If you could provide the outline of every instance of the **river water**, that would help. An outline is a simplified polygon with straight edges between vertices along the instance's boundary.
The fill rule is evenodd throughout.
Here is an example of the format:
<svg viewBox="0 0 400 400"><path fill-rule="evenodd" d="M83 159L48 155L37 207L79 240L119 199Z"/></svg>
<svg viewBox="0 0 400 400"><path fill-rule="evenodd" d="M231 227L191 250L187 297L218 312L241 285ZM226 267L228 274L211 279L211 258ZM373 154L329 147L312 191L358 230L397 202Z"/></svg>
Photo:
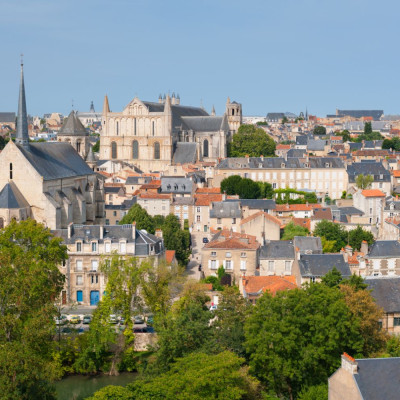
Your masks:
<svg viewBox="0 0 400 400"><path fill-rule="evenodd" d="M126 372L116 376L103 375L91 376L87 376L77 375L69 376L55 383L58 399L59 400L82 400L94 394L98 390L105 386L112 385L125 386L133 381L137 375L137 373L130 373Z"/></svg>

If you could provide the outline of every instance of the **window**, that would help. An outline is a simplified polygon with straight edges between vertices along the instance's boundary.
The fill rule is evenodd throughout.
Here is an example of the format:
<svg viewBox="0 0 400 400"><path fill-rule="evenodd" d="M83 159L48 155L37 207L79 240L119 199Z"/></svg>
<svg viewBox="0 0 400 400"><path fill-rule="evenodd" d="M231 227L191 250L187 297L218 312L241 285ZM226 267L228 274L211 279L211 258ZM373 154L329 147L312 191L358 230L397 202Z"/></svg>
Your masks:
<svg viewBox="0 0 400 400"><path fill-rule="evenodd" d="M110 220L108 219L106 219L105 222L106 225L110 225Z"/></svg>
<svg viewBox="0 0 400 400"><path fill-rule="evenodd" d="M81 272L83 269L83 261L81 260L77 260L76 263L76 271Z"/></svg>
<svg viewBox="0 0 400 400"><path fill-rule="evenodd" d="M226 257L230 258L231 256L231 252L226 252Z"/></svg>
<svg viewBox="0 0 400 400"><path fill-rule="evenodd" d="M246 252L241 252L241 257L246 257Z"/></svg>
<svg viewBox="0 0 400 400"><path fill-rule="evenodd" d="M274 270L274 261L268 261L268 270L269 272L273 272Z"/></svg>
<svg viewBox="0 0 400 400"><path fill-rule="evenodd" d="M76 145L76 151L79 153L81 149L81 142L77 142Z"/></svg>
<svg viewBox="0 0 400 400"><path fill-rule="evenodd" d="M240 270L246 270L246 260L241 260L240 263Z"/></svg>
<svg viewBox="0 0 400 400"><path fill-rule="evenodd" d="M132 159L138 159L139 157L139 145L137 140L136 140L132 142Z"/></svg>
<svg viewBox="0 0 400 400"><path fill-rule="evenodd" d="M13 178L13 167L12 163L9 164L9 168L10 180L14 179Z"/></svg>
<svg viewBox="0 0 400 400"><path fill-rule="evenodd" d="M137 128L136 130L137 126L136 123L136 119L135 117L133 121L134 123L134 135L138 134L137 133Z"/></svg>
<svg viewBox="0 0 400 400"><path fill-rule="evenodd" d="M230 260L226 260L225 263L225 269L227 270L231 270L233 266L233 262Z"/></svg>
<svg viewBox="0 0 400 400"><path fill-rule="evenodd" d="M97 252L97 244L96 242L92 242L91 246L92 250L92 252Z"/></svg>
<svg viewBox="0 0 400 400"><path fill-rule="evenodd" d="M116 159L117 157L117 146L116 142L112 142L111 145L111 157L112 159Z"/></svg>
<svg viewBox="0 0 400 400"><path fill-rule="evenodd" d="M119 123L117 120L116 125L116 135L119 135Z"/></svg>
<svg viewBox="0 0 400 400"><path fill-rule="evenodd" d="M126 242L120 242L120 252L121 254L125 254L126 252Z"/></svg>
<svg viewBox="0 0 400 400"><path fill-rule="evenodd" d="M200 213L200 207L197 207L197 213Z"/></svg>
<svg viewBox="0 0 400 400"><path fill-rule="evenodd" d="M152 121L152 136L155 136L155 123L156 122Z"/></svg>
<svg viewBox="0 0 400 400"><path fill-rule="evenodd" d="M203 143L203 157L209 157L209 143L207 139L205 139Z"/></svg>
<svg viewBox="0 0 400 400"><path fill-rule="evenodd" d="M211 260L210 265L210 269L216 270L217 268L217 261L215 260Z"/></svg>
<svg viewBox="0 0 400 400"><path fill-rule="evenodd" d="M155 142L154 145L154 159L159 160L160 158L160 144L159 142Z"/></svg>
<svg viewBox="0 0 400 400"><path fill-rule="evenodd" d="M232 224L236 224L236 218L232 218Z"/></svg>
<svg viewBox="0 0 400 400"><path fill-rule="evenodd" d="M214 251L212 251L211 254L212 257L216 257L217 253Z"/></svg>
<svg viewBox="0 0 400 400"><path fill-rule="evenodd" d="M106 253L110 253L111 251L111 243L109 242L105 242L105 251Z"/></svg>
<svg viewBox="0 0 400 400"><path fill-rule="evenodd" d="M97 283L98 283L98 275L92 275L91 278L91 282L92 284Z"/></svg>
<svg viewBox="0 0 400 400"><path fill-rule="evenodd" d="M221 224L221 218L217 218L217 223L220 224Z"/></svg>
<svg viewBox="0 0 400 400"><path fill-rule="evenodd" d="M400 326L400 317L394 317L393 321L393 325L396 326Z"/></svg>
<svg viewBox="0 0 400 400"><path fill-rule="evenodd" d="M285 261L285 272L291 272L291 261Z"/></svg>
<svg viewBox="0 0 400 400"><path fill-rule="evenodd" d="M76 278L76 285L82 285L83 283L83 276L81 275L77 275Z"/></svg>
<svg viewBox="0 0 400 400"><path fill-rule="evenodd" d="M98 260L92 260L91 263L91 270L93 271L97 271L98 269Z"/></svg>
<svg viewBox="0 0 400 400"><path fill-rule="evenodd" d="M204 225L204 232L207 232L208 230L208 226L206 225Z"/></svg>
<svg viewBox="0 0 400 400"><path fill-rule="evenodd" d="M275 183L272 184L274 190L275 189L277 188L277 184Z"/></svg>
<svg viewBox="0 0 400 400"><path fill-rule="evenodd" d="M77 242L76 245L76 250L77 252L81 252L82 250L82 242Z"/></svg>

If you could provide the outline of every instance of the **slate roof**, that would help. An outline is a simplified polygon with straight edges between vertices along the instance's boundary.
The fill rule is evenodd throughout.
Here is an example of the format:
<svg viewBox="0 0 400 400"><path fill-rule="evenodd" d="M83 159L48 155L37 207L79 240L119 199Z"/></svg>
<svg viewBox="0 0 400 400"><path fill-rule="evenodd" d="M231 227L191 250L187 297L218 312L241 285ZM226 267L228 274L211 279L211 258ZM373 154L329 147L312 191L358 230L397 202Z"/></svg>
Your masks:
<svg viewBox="0 0 400 400"><path fill-rule="evenodd" d="M161 177L161 193L171 193L188 194L192 193L193 189L193 183L190 179L183 177Z"/></svg>
<svg viewBox="0 0 400 400"><path fill-rule="evenodd" d="M308 136L304 135L298 135L300 136L296 136L296 145L300 145L304 146L307 145L307 144L309 140Z"/></svg>
<svg viewBox="0 0 400 400"><path fill-rule="evenodd" d="M16 209L29 207L29 204L17 187L13 181L8 182L3 188L0 193L0 209Z"/></svg>
<svg viewBox="0 0 400 400"><path fill-rule="evenodd" d="M89 136L89 135L82 123L73 110L72 110L68 117L67 118L64 122L57 136Z"/></svg>
<svg viewBox="0 0 400 400"><path fill-rule="evenodd" d="M15 112L0 112L0 123L10 123L10 122L14 123L16 118L16 116Z"/></svg>
<svg viewBox="0 0 400 400"><path fill-rule="evenodd" d="M350 183L355 183L356 177L359 175L372 175L374 178L374 182L391 182L391 176L388 170L385 169L381 162L377 162L371 161L373 162L360 162L349 165L348 164L347 171Z"/></svg>
<svg viewBox="0 0 400 400"><path fill-rule="evenodd" d="M302 255L306 252L312 252L312 254L322 254L322 244L321 239L320 237L302 236L295 236L293 240L295 250L298 249L297 251L299 251Z"/></svg>
<svg viewBox="0 0 400 400"><path fill-rule="evenodd" d="M151 182L152 178L153 177L148 177L132 176L128 176L126 180L125 185L130 185L145 184ZM139 183L139 179L141 182L143 183Z"/></svg>
<svg viewBox="0 0 400 400"><path fill-rule="evenodd" d="M337 116L350 116L355 118L368 117L373 117L374 120L379 120L385 112L382 110L337 110Z"/></svg>
<svg viewBox="0 0 400 400"><path fill-rule="evenodd" d="M361 150L363 146L361 142L349 142L349 147L350 151L357 150Z"/></svg>
<svg viewBox="0 0 400 400"><path fill-rule="evenodd" d="M197 158L197 144L193 142L178 142L173 156L173 160L174 164L176 164L195 163Z"/></svg>
<svg viewBox="0 0 400 400"><path fill-rule="evenodd" d="M293 149L288 150L286 155L288 159L289 158L301 158L305 156L306 154L306 150L304 149L297 149L291 148Z"/></svg>
<svg viewBox="0 0 400 400"><path fill-rule="evenodd" d="M183 117L181 118L186 128L192 130L196 132L211 132L220 131L223 120L223 116L205 116L195 117L191 116L189 117Z"/></svg>
<svg viewBox="0 0 400 400"><path fill-rule="evenodd" d="M276 205L275 200L269 199L241 199L239 200L240 202L242 207L247 207L250 209L268 210L272 210L276 208ZM238 201L236 200L226 200L229 201Z"/></svg>
<svg viewBox="0 0 400 400"><path fill-rule="evenodd" d="M381 277L377 278L369 276L365 278L365 283L368 284L368 289L371 290L371 294L374 299L379 306L383 308L386 313L400 312L400 277Z"/></svg>
<svg viewBox="0 0 400 400"><path fill-rule="evenodd" d="M24 156L42 177L45 180L50 180L78 176L82 176L95 174L86 163L69 143L61 142L47 142L45 143L30 143L28 148L18 145L17 146Z"/></svg>
<svg viewBox="0 0 400 400"><path fill-rule="evenodd" d="M293 241L272 240L260 248L260 254L259 259L279 259L294 260L295 255L294 254L294 248Z"/></svg>
<svg viewBox="0 0 400 400"><path fill-rule="evenodd" d="M340 271L343 277L351 276L351 272L348 263L344 259L343 254L301 254L299 262L300 273L302 277L321 277L325 275L329 272L335 267Z"/></svg>
<svg viewBox="0 0 400 400"><path fill-rule="evenodd" d="M307 150L310 151L324 151L326 143L326 141L324 140L319 140L309 139L307 145Z"/></svg>
<svg viewBox="0 0 400 400"><path fill-rule="evenodd" d="M224 201L220 202L217 202L213 203L212 208L210 211L210 218L240 218L241 216L240 202L238 201L231 201L229 202Z"/></svg>
<svg viewBox="0 0 400 400"><path fill-rule="evenodd" d="M282 119L285 115L285 114L280 112L277 112L273 113L268 113L267 116L267 120L272 121L278 121Z"/></svg>
<svg viewBox="0 0 400 400"><path fill-rule="evenodd" d="M395 400L399 399L400 369L400 358L398 357L392 358L360 359L356 359L358 366L357 374L353 375L363 399L368 400Z"/></svg>
<svg viewBox="0 0 400 400"><path fill-rule="evenodd" d="M369 251L367 255L368 258L394 258L392 257L400 258L400 243L396 240L376 240L370 247Z"/></svg>

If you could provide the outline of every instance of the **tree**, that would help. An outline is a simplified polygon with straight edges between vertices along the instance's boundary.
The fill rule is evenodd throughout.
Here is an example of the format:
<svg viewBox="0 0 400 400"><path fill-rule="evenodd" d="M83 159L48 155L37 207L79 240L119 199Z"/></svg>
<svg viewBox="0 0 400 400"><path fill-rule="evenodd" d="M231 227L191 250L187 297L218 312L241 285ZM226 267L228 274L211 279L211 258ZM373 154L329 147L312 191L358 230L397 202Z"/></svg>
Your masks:
<svg viewBox="0 0 400 400"><path fill-rule="evenodd" d="M179 220L174 214L170 214L165 218L165 222L162 226L163 237L164 241L164 245L167 250L175 250L176 254L175 254L178 261L181 265L187 265L188 259L190 252L190 232L187 230L182 230Z"/></svg>
<svg viewBox="0 0 400 400"><path fill-rule="evenodd" d="M120 225L127 224L132 224L134 221L136 224L136 229L140 230L143 229L152 234L156 233L155 232L155 227L154 222L150 215L148 214L146 210L142 208L139 204L134 204L130 209L127 214L123 217L119 223Z"/></svg>
<svg viewBox="0 0 400 400"><path fill-rule="evenodd" d="M342 276L339 270L335 267L333 267L331 271L330 271L321 278L321 282L325 285L331 288L338 287L339 285L342 281Z"/></svg>
<svg viewBox="0 0 400 400"><path fill-rule="evenodd" d="M104 387L98 391L92 396L86 399L89 400L135 400L133 393L128 389L124 387L118 386L114 386L111 385Z"/></svg>
<svg viewBox="0 0 400 400"><path fill-rule="evenodd" d="M249 309L249 304L240 293L236 287L228 287L221 293L221 297L218 306L218 308L215 313L216 317L212 324L214 335L214 339L218 348L231 351L240 356L245 356L244 341L244 325Z"/></svg>
<svg viewBox="0 0 400 400"><path fill-rule="evenodd" d="M340 355L344 352L352 354L360 354L363 346L363 340L359 332L359 321L354 319L343 298L343 294L336 288L332 288L316 283L304 288L279 292L273 297L268 291L258 300L245 324L246 348L250 358L250 367L252 373L279 396L294 400L302 388L321 384L326 382L331 373L335 371L340 363Z"/></svg>
<svg viewBox="0 0 400 400"><path fill-rule="evenodd" d="M241 199L256 199L260 198L261 193L260 188L260 186L255 182L248 178L243 178L239 183L237 187L238 194Z"/></svg>
<svg viewBox="0 0 400 400"><path fill-rule="evenodd" d="M55 327L53 318L57 315L57 310L54 304L54 299L58 297L64 283L64 277L57 268L67 257L66 247L61 244L62 240L51 235L50 231L35 221L29 219L18 223L13 220L9 225L0 231L0 386L0 399L56 399L55 394L48 382L58 377L57 364L53 361L54 343L53 339Z"/></svg>
<svg viewBox="0 0 400 400"><path fill-rule="evenodd" d="M367 135L368 135L372 134L373 130L372 132L372 123L370 122L365 122L364 127L364 134Z"/></svg>
<svg viewBox="0 0 400 400"><path fill-rule="evenodd" d="M324 237L321 237L321 241L323 252L324 253L330 253L334 252L336 245L337 241L335 240L328 240Z"/></svg>
<svg viewBox="0 0 400 400"><path fill-rule="evenodd" d="M356 177L356 186L360 189L362 190L367 189L370 187L374 180L373 176L371 175L363 175L361 174Z"/></svg>
<svg viewBox="0 0 400 400"><path fill-rule="evenodd" d="M271 137L264 130L253 125L241 125L238 130L233 136L232 141L229 145L228 149L229 151L229 157L243 157L247 155L251 157L268 156L273 156L275 153L275 143Z"/></svg>
<svg viewBox="0 0 400 400"><path fill-rule="evenodd" d="M100 149L100 140L99 140L93 145L92 150L94 153L98 153Z"/></svg>
<svg viewBox="0 0 400 400"><path fill-rule="evenodd" d="M307 236L309 233L308 229L299 225L296 225L292 222L290 222L285 226L283 235L281 239L284 240L291 240L296 236Z"/></svg>
<svg viewBox="0 0 400 400"><path fill-rule="evenodd" d="M393 139L384 139L383 143L382 144L382 149L391 149L397 151L399 151L400 149L400 138L396 137L393 137Z"/></svg>
<svg viewBox="0 0 400 400"><path fill-rule="evenodd" d="M313 132L314 135L322 135L322 136L326 135L326 128L323 126L315 126Z"/></svg>
<svg viewBox="0 0 400 400"><path fill-rule="evenodd" d="M289 121L287 117L285 116L284 116L281 121L282 124L288 123Z"/></svg>
<svg viewBox="0 0 400 400"><path fill-rule="evenodd" d="M333 252L339 252L342 248L346 246L347 242L347 237L348 237L347 233L341 225L327 220L323 220L316 224L313 234L315 236L323 237L329 241L337 241L333 247Z"/></svg>
<svg viewBox="0 0 400 400"><path fill-rule="evenodd" d="M260 188L260 196L261 198L272 199L274 195L274 190L271 184L267 182L257 182Z"/></svg>
<svg viewBox="0 0 400 400"><path fill-rule="evenodd" d="M215 355L200 353L190 354L177 360L171 367L170 371L164 373L149 380L141 379L136 380L127 387L133 394L136 400L185 400L189 399L194 400L251 400L262 399L258 381L249 375L247 367L243 366L245 360L230 352L225 351Z"/></svg>
<svg viewBox="0 0 400 400"><path fill-rule="evenodd" d="M342 137L343 142L347 142L351 141L351 139L350 132L347 130L343 130L343 131L338 133L337 135Z"/></svg>
<svg viewBox="0 0 400 400"><path fill-rule="evenodd" d="M297 399L298 400L328 400L328 388L327 384L323 384L316 386L312 386L302 390Z"/></svg>
<svg viewBox="0 0 400 400"><path fill-rule="evenodd" d="M367 241L370 246L374 241L374 237L372 233L363 229L361 226L357 226L357 228L349 231L349 245L355 250L359 250L363 241Z"/></svg>
<svg viewBox="0 0 400 400"><path fill-rule="evenodd" d="M237 194L237 190L238 184L242 181L242 177L238 175L232 175L222 180L220 185L220 189L222 193L226 193L228 195L233 195Z"/></svg>

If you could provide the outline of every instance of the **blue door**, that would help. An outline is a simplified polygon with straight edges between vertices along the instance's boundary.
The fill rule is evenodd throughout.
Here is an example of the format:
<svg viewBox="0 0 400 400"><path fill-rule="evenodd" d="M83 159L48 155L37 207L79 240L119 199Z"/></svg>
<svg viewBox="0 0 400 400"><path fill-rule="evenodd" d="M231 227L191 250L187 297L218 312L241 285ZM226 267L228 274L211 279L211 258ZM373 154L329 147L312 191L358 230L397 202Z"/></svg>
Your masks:
<svg viewBox="0 0 400 400"><path fill-rule="evenodd" d="M83 292L80 290L79 290L76 292L77 296L77 302L82 302L83 300Z"/></svg>
<svg viewBox="0 0 400 400"><path fill-rule="evenodd" d="M97 305L99 301L99 291L91 291L90 296L90 305Z"/></svg>

